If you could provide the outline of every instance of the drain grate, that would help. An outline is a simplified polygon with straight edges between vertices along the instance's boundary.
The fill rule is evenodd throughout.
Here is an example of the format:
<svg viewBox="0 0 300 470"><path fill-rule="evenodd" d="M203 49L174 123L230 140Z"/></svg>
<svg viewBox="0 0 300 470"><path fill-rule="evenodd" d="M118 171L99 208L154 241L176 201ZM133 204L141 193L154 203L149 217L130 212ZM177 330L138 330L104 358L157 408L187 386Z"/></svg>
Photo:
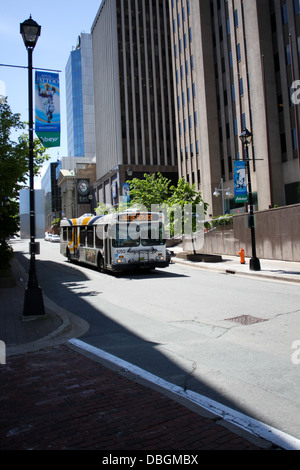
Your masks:
<svg viewBox="0 0 300 470"><path fill-rule="evenodd" d="M226 319L227 321L231 321L242 324L243 325L248 325L266 321L267 320L263 319L251 316L252 315L242 315L240 316Z"/></svg>

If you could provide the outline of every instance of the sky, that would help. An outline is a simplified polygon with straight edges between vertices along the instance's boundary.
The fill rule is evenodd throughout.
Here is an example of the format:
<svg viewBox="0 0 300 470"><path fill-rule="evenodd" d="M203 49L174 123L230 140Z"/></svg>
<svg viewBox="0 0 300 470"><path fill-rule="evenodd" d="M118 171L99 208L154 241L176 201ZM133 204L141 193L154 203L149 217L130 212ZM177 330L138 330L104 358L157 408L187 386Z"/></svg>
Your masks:
<svg viewBox="0 0 300 470"><path fill-rule="evenodd" d="M46 151L51 157L41 172L41 176L50 163L62 157L67 156L66 111L65 69L70 53L76 45L78 36L81 32L90 33L93 22L101 4L102 0L63 0L53 3L46 3L39 0L11 0L1 7L0 24L0 95L7 96L9 105L13 113L20 113L22 121L28 121L28 70L24 68L7 67L13 65L28 67L28 55L20 31L20 24L31 16L41 27L41 33L33 53L33 67L55 70L59 70L60 88L61 131L61 146ZM40 178L35 178L35 190L40 187Z"/></svg>

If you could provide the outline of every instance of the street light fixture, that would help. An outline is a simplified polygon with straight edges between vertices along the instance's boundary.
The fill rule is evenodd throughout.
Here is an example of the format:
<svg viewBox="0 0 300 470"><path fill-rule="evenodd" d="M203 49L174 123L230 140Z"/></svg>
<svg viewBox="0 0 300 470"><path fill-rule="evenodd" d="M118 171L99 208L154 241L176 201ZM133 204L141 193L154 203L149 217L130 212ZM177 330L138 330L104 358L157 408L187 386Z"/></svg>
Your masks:
<svg viewBox="0 0 300 470"><path fill-rule="evenodd" d="M42 292L38 284L35 262L35 255L38 251L38 245L35 241L35 212L34 189L33 155L33 104L32 55L42 28L32 19L31 14L29 19L20 24L20 31L26 48L28 53L28 86L29 108L29 169L30 191L30 261L29 274L27 288L25 292L25 298L23 312L23 316L29 316L44 315L45 313L43 298Z"/></svg>
<svg viewBox="0 0 300 470"><path fill-rule="evenodd" d="M212 196L219 197L221 192L222 197L222 210L223 216L225 213L225 209L224 192L227 198L228 197L232 196L232 194L230 190L230 188L224 189L224 185L223 178L221 178L220 186L219 188L215 188L215 190Z"/></svg>
<svg viewBox="0 0 300 470"><path fill-rule="evenodd" d="M249 222L249 226L251 230L252 257L250 260L250 270L256 271L260 271L260 262L256 255L255 227L254 221L253 208L253 202L252 191L250 170L248 146L252 143L252 135L250 131L245 128L240 136L240 139L243 145L244 154L246 163L248 179L249 208L250 209Z"/></svg>

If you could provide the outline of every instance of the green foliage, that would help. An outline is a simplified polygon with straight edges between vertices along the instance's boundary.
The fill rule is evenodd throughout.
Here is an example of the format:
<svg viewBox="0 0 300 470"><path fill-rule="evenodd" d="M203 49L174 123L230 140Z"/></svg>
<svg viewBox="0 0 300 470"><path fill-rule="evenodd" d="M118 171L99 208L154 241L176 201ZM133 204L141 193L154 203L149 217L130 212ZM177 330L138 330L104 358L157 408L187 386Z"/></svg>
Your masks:
<svg viewBox="0 0 300 470"><path fill-rule="evenodd" d="M18 201L20 188L25 187L28 175L29 163L29 144L28 137L24 134L20 135L15 142L12 138L12 130L16 133L26 127L25 123L21 122L19 114L13 114L10 107L7 102L7 98L1 98L0 103L0 228L0 267L4 268L11 258L11 249L5 240L18 232L19 224L19 208ZM39 139L34 139L34 170L36 174L46 159L50 157L44 153L46 149L40 144Z"/></svg>
<svg viewBox="0 0 300 470"><path fill-rule="evenodd" d="M187 226L191 227L191 231L195 231L197 224L196 216L197 206L203 206L203 215L207 210L208 204L204 202L200 192L196 191L194 185L191 186L182 178L178 181L177 186L172 185L171 181L161 175L160 173L150 175L145 173L144 179L135 178L129 181L130 193L130 204L121 203L117 210L118 212L122 212L130 207L147 209L149 211L155 206L159 206L159 210L163 211L170 222L170 226L166 225L166 231L172 236L178 232L184 233ZM116 208L99 203L96 211L97 215L115 212Z"/></svg>
<svg viewBox="0 0 300 470"><path fill-rule="evenodd" d="M170 196L170 191L169 187L172 182L160 174L162 173L152 174L153 175L145 174L143 180L136 178L128 182L130 187L130 206L138 207L140 205L144 206L150 211L152 205L156 204L158 205L166 203Z"/></svg>
<svg viewBox="0 0 300 470"><path fill-rule="evenodd" d="M62 219L58 218L56 218L53 220L51 225L55 228L61 227L60 226L60 220Z"/></svg>

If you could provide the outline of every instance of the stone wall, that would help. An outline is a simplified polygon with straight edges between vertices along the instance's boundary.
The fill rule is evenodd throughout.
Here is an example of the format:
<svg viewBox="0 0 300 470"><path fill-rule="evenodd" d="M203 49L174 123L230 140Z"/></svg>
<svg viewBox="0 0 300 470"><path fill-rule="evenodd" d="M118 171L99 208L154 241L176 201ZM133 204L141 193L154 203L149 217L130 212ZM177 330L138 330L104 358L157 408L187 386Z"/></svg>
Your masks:
<svg viewBox="0 0 300 470"><path fill-rule="evenodd" d="M266 259L273 259L300 262L300 204L286 206L255 213L255 225L256 253L259 258ZM232 224L225 226L220 226L213 230L206 233L204 237L204 244L195 242L197 252L210 254L233 255L237 255L242 247L245 251L245 257L252 257L251 236L251 232L248 226L248 214L234 215ZM192 250L192 245L190 240L183 240L183 248L186 252Z"/></svg>

